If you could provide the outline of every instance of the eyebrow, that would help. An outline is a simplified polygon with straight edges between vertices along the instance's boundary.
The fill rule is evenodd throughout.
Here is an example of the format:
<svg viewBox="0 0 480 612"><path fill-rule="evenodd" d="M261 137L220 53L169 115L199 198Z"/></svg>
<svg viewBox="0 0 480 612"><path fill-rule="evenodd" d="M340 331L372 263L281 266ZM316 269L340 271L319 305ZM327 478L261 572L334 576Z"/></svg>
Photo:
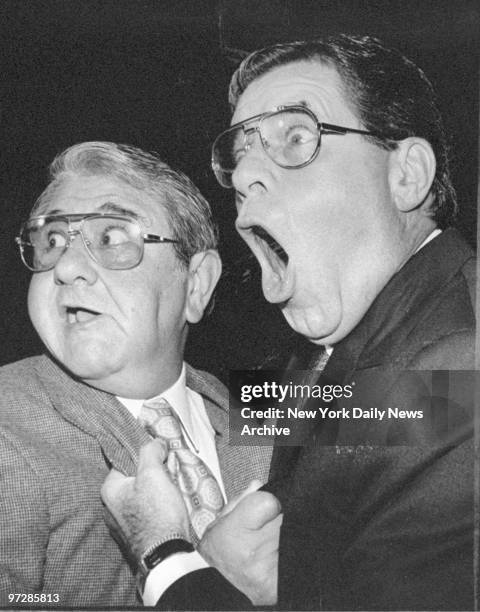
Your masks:
<svg viewBox="0 0 480 612"><path fill-rule="evenodd" d="M310 104L305 100L301 100L297 102L296 105L299 106L307 108L310 110L312 110L312 108Z"/></svg>
<svg viewBox="0 0 480 612"><path fill-rule="evenodd" d="M111 212L117 214L123 215L130 216L136 219L142 218L137 212L119 205L113 202L106 202L100 206L98 210L106 212Z"/></svg>
<svg viewBox="0 0 480 612"><path fill-rule="evenodd" d="M274 112L280 108L290 107L294 106L295 107L300 107L305 108L309 110L314 113L315 112L313 109L312 105L307 101L302 99L303 100L294 100L292 99L291 101L283 103L283 104L275 106L273 109Z"/></svg>
<svg viewBox="0 0 480 612"><path fill-rule="evenodd" d="M101 205L98 209L91 213L103 212L129 216L137 220L143 217L133 210L124 207L120 205L113 202L107 201ZM62 209L54 208L56 209L48 210L40 214L49 215L68 215L69 213Z"/></svg>

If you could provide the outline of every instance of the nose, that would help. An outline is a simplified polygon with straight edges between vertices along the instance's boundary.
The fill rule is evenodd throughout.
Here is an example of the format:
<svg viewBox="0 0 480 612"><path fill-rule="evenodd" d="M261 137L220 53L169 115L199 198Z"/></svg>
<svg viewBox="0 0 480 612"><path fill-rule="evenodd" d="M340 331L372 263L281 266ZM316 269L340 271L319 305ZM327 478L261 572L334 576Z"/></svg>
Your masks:
<svg viewBox="0 0 480 612"><path fill-rule="evenodd" d="M60 257L54 269L54 277L55 283L61 285L86 284L94 284L97 279L97 274L96 265L87 251L79 231L70 233L70 241L68 246Z"/></svg>
<svg viewBox="0 0 480 612"><path fill-rule="evenodd" d="M259 134L257 130L246 133L247 143L246 150L244 154L238 162L232 175L232 183L235 190L240 193L246 196L254 189L261 189L268 190L271 179L270 167L273 163L264 150Z"/></svg>

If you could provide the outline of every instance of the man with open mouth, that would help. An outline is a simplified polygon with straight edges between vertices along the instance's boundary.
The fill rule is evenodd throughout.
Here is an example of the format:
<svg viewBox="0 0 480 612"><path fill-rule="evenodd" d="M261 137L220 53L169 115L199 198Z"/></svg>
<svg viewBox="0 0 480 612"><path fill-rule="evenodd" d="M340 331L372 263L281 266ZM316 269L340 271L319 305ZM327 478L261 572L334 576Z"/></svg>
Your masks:
<svg viewBox="0 0 480 612"><path fill-rule="evenodd" d="M349 413L338 401L333 420L312 419L295 447L275 446L267 490L248 494L211 526L200 544L200 552L212 567L194 571L186 564L185 575L164 592L154 586L171 551L160 545L158 563L147 576L146 593L153 588L161 609L204 609L229 603L240 610L254 604L292 610L431 610L474 609L475 557L474 553L473 406L475 315L473 303L475 263L472 250L452 226L456 209L455 193L450 181L446 139L431 84L420 69L398 52L369 37L336 36L331 38L275 45L252 53L244 60L231 79L232 124L213 144L212 166L221 185L234 190L237 214L236 227L260 263L264 298L280 307L290 326L317 346L318 382L352 386L356 407L370 394L376 399L362 413L371 419L355 423L337 415ZM146 542L161 542L180 527L186 510L162 466L164 451L154 444L145 449L138 477L128 482L114 471L104 485L104 497L138 555ZM392 410L392 419L373 419L378 407ZM149 503L157 507L156 517L148 516ZM169 517L168 529L159 517Z"/></svg>
<svg viewBox="0 0 480 612"><path fill-rule="evenodd" d="M135 574L105 524L99 489L112 465L126 474L135 475L139 448L153 437L165 434L172 445L171 467L192 501L193 536L198 538L227 498L241 491L255 477L264 478L269 458L267 449L233 448L228 446L226 389L212 376L189 367L183 359L189 326L200 321L220 276L221 264L216 248L216 233L208 203L186 176L169 168L155 156L132 147L92 141L67 148L51 165L51 182L36 203L17 240L22 260L32 273L28 298L29 315L47 353L0 368L0 452L2 489L0 507L0 606L80 607L131 606L137 604Z"/></svg>

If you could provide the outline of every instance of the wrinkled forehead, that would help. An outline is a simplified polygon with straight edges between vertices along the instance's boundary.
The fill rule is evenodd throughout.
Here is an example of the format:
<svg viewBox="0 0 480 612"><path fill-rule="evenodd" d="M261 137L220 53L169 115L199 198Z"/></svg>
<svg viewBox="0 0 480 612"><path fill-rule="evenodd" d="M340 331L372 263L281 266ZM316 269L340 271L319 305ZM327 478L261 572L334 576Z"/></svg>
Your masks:
<svg viewBox="0 0 480 612"><path fill-rule="evenodd" d="M125 214L144 221L146 225L168 222L166 211L160 202L160 198L145 190L139 189L114 176L97 174L89 175L66 173L56 178L45 190L38 199L32 211L31 216L46 214L65 213L111 212L117 214Z"/></svg>
<svg viewBox="0 0 480 612"><path fill-rule="evenodd" d="M44 214L60 208L65 212L74 212L75 207L87 202L93 206L100 205L105 197L113 197L117 199L126 197L128 185L111 176L96 174L80 174L65 172L56 177L41 194L37 200L32 211L36 214ZM131 199L137 199L137 194L131 193Z"/></svg>
<svg viewBox="0 0 480 612"><path fill-rule="evenodd" d="M239 97L233 114L231 124L242 122L253 116L274 110L280 106L303 105L320 114L327 110L330 116L336 111L339 117L352 114L343 80L335 67L319 60L301 60L274 67L254 79ZM324 115L321 119L328 119Z"/></svg>

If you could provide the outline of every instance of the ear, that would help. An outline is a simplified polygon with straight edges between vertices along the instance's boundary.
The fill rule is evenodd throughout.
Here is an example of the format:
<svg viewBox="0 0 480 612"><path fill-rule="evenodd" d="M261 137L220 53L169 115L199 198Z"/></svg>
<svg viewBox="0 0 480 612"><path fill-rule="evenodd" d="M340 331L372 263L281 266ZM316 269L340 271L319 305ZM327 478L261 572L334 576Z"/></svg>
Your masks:
<svg viewBox="0 0 480 612"><path fill-rule="evenodd" d="M417 137L409 137L399 142L397 148L391 151L389 163L389 184L397 209L403 212L408 212L420 206L424 201L429 193L436 171L436 160L431 146L428 141Z"/></svg>
<svg viewBox="0 0 480 612"><path fill-rule="evenodd" d="M189 323L196 323L200 321L209 302L222 271L222 264L218 252L212 249L197 253L191 258L188 271L188 289L186 305L186 318Z"/></svg>

